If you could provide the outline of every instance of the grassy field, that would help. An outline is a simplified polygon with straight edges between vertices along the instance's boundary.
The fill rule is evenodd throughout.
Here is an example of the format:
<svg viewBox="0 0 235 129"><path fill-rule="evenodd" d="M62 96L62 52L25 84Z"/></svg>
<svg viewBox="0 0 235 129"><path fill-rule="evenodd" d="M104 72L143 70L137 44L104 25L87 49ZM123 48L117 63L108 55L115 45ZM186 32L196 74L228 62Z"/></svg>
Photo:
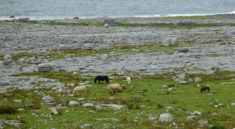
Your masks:
<svg viewBox="0 0 235 129"><path fill-rule="evenodd" d="M8 93L0 94L0 118L10 120L20 120L22 123L21 128L58 128L79 128L85 124L92 124L94 128L129 128L142 129L157 128L155 129L175 128L173 122L167 123L162 123L158 121L160 114L168 112L173 115L174 121L178 128L182 127L190 129L201 128L211 128L218 129L227 128L229 129L235 127L235 107L230 106L231 102L235 101L234 97L235 83L222 83L225 82L234 82L234 72L220 72L208 75L204 74L194 75L187 75L187 78L201 77L203 81L199 83L190 82L186 84L180 84L172 80L173 73L152 76L134 77L132 79L132 83L128 85L124 77L116 76L111 80L111 83L120 83L124 88L123 92L118 93L114 95L110 95L106 89L107 85L106 83L96 84L93 83L93 77L89 78L82 78L80 74L74 75L69 72L54 72L50 73L28 73L14 76L35 76L54 79L57 79L65 84L70 82L75 83L89 81L88 93L84 95L75 94L74 96L70 96L71 93L56 93L50 88L44 88L28 90L9 89ZM82 107L84 103L103 104L115 104L124 106L121 110L106 109L98 109L94 107ZM186 112L191 112L198 111L202 113L201 115L195 115L201 120L208 120L210 126L207 125L200 128L198 121L192 122L186 121L186 117L191 115ZM49 95L54 98L56 104L50 105L42 104L42 95L38 93ZM197 84L202 85L211 85L211 93L200 93L200 88L196 87ZM63 109L57 109L59 113L58 115L52 115L50 107L54 107L59 104L67 107ZM78 101L81 105L73 107L68 107L68 102L72 100ZM156 116L156 120L148 120L148 114L153 114ZM110 120L96 120L103 118L117 118L118 122ZM4 125L5 128L19 128L9 125ZM20 103L13 102L14 99L19 99L23 101ZM165 110L169 106L175 108L172 110ZM218 116L212 116L213 111L220 115ZM218 109L213 106L221 104ZM67 89L73 89L73 87L66 86ZM24 110L16 110L22 108ZM78 98L84 98L84 100L80 99Z"/></svg>

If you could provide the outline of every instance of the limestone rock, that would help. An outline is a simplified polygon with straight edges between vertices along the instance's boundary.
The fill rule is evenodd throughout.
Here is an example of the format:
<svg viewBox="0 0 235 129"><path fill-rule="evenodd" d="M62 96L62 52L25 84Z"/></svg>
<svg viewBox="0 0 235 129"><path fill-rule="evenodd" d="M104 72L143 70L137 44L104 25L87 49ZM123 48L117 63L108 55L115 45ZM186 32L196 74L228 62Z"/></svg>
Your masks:
<svg viewBox="0 0 235 129"><path fill-rule="evenodd" d="M233 102L232 101L231 106L235 106L235 102Z"/></svg>
<svg viewBox="0 0 235 129"><path fill-rule="evenodd" d="M70 101L69 104L69 106L73 107L79 105L80 103L76 101Z"/></svg>
<svg viewBox="0 0 235 129"><path fill-rule="evenodd" d="M72 18L78 20L80 18L78 17L74 17Z"/></svg>
<svg viewBox="0 0 235 129"><path fill-rule="evenodd" d="M6 60L2 63L5 65L10 65L14 64L14 61L12 60Z"/></svg>
<svg viewBox="0 0 235 129"><path fill-rule="evenodd" d="M178 51L180 53L185 53L189 52L189 48L179 48Z"/></svg>
<svg viewBox="0 0 235 129"><path fill-rule="evenodd" d="M53 108L52 110L52 114L57 115L59 114L57 110L58 109Z"/></svg>
<svg viewBox="0 0 235 129"><path fill-rule="evenodd" d="M102 121L108 121L115 122L119 122L120 120L116 118L99 118L95 120Z"/></svg>
<svg viewBox="0 0 235 129"><path fill-rule="evenodd" d="M83 128L87 128L92 129L93 127L93 125L91 124L84 124L80 127Z"/></svg>
<svg viewBox="0 0 235 129"><path fill-rule="evenodd" d="M194 115L201 115L202 113L198 111L195 111L191 114Z"/></svg>
<svg viewBox="0 0 235 129"><path fill-rule="evenodd" d="M54 70L53 66L52 66L49 64L43 64L38 67L38 72L50 72Z"/></svg>
<svg viewBox="0 0 235 129"><path fill-rule="evenodd" d="M42 102L46 104L54 104L55 101L54 100L51 96L45 96L42 98Z"/></svg>
<svg viewBox="0 0 235 129"><path fill-rule="evenodd" d="M10 55L4 55L3 59L6 60L12 60L12 56Z"/></svg>
<svg viewBox="0 0 235 129"><path fill-rule="evenodd" d="M160 114L159 121L162 122L169 122L173 121L173 116L169 113L162 113L164 114Z"/></svg>
<svg viewBox="0 0 235 129"><path fill-rule="evenodd" d="M109 28L109 24L105 23L107 24L104 24L104 28Z"/></svg>
<svg viewBox="0 0 235 129"><path fill-rule="evenodd" d="M125 106L114 104L97 104L96 107L98 109L103 109L101 108L106 109L110 109L119 110Z"/></svg>
<svg viewBox="0 0 235 129"><path fill-rule="evenodd" d="M177 45L176 38L167 38L163 40L162 45L164 46Z"/></svg>
<svg viewBox="0 0 235 129"><path fill-rule="evenodd" d="M93 107L95 105L92 103L87 103L83 104L83 107Z"/></svg>
<svg viewBox="0 0 235 129"><path fill-rule="evenodd" d="M200 126L202 126L200 127L207 125L208 124L208 120L200 120L198 121L199 125Z"/></svg>
<svg viewBox="0 0 235 129"><path fill-rule="evenodd" d="M16 103L21 103L22 101L23 100L15 99L12 101Z"/></svg>
<svg viewBox="0 0 235 129"><path fill-rule="evenodd" d="M154 114L149 114L148 116L148 120L156 120L156 115Z"/></svg>
<svg viewBox="0 0 235 129"><path fill-rule="evenodd" d="M198 83L202 82L202 79L199 77L195 77L194 82Z"/></svg>
<svg viewBox="0 0 235 129"><path fill-rule="evenodd" d="M185 119L188 121L196 121L198 118L195 116L189 116Z"/></svg>

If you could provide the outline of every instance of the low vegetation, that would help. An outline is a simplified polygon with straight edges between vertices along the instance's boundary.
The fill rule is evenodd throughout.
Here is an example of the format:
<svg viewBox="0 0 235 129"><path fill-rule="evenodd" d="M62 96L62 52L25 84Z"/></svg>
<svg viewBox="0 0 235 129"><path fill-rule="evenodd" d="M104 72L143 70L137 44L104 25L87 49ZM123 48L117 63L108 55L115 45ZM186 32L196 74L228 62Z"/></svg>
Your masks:
<svg viewBox="0 0 235 129"><path fill-rule="evenodd" d="M119 55L125 54L144 53L158 52L162 52L166 54L173 54L178 48L182 47L181 45L177 45L167 46L157 45L153 43L147 43L143 45L128 45L124 44L120 45L113 45L108 49L104 51L90 50L86 50L78 49L80 50L74 49L70 49L60 50L56 49L52 50L50 54L48 55L43 55L31 54L26 51L22 53L14 54L11 55L13 61L19 61L19 59L24 58L45 59L55 59L53 58L62 59L66 57L66 56L75 57L82 57L95 55L108 54L111 52L114 52ZM0 60L3 60L3 55L0 55ZM29 64L31 63L29 62L28 62ZM183 45L186 46L188 45Z"/></svg>

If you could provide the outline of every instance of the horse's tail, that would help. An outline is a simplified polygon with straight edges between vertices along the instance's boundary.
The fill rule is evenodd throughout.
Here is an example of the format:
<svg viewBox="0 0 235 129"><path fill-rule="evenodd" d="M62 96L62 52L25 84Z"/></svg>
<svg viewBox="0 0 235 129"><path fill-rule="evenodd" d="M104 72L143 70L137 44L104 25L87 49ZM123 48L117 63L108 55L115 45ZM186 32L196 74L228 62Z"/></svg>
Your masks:
<svg viewBox="0 0 235 129"><path fill-rule="evenodd" d="M109 78L107 76L106 81L106 83L109 83Z"/></svg>
<svg viewBox="0 0 235 129"><path fill-rule="evenodd" d="M96 77L94 80L94 83L96 83L97 79Z"/></svg>

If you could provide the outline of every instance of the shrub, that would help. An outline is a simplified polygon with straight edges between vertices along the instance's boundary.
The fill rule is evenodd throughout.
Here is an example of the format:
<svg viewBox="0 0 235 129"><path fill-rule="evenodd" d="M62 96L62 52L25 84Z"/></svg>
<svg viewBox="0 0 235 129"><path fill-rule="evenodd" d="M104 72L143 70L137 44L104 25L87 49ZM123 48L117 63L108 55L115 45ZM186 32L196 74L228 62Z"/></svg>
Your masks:
<svg viewBox="0 0 235 129"><path fill-rule="evenodd" d="M0 108L0 114L13 114L17 112L16 107L8 106L3 106L1 107Z"/></svg>
<svg viewBox="0 0 235 129"><path fill-rule="evenodd" d="M226 127L224 126L219 125L215 125L212 127L208 129L226 129Z"/></svg>

